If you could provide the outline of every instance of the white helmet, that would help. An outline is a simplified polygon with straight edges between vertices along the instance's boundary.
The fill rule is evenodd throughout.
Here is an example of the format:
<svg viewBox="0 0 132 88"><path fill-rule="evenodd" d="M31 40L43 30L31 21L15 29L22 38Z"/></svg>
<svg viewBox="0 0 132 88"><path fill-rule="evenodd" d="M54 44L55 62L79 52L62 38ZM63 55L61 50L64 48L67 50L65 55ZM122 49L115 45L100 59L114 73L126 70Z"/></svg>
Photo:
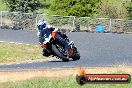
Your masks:
<svg viewBox="0 0 132 88"><path fill-rule="evenodd" d="M43 20L39 20L37 24L37 26L39 30L44 30L42 29L47 27L47 25L46 21Z"/></svg>

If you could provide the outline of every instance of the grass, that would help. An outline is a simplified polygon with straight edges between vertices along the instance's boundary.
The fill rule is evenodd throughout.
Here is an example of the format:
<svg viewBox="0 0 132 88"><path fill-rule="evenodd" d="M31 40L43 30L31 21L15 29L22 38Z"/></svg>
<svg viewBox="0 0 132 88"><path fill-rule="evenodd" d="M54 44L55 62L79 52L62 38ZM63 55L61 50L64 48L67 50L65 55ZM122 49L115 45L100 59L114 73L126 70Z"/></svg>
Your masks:
<svg viewBox="0 0 132 88"><path fill-rule="evenodd" d="M75 77L71 76L67 76L69 77L61 78L34 78L29 80L21 81L13 83L14 82L9 82L6 84L6 88L131 88L132 84L132 82L129 84L86 84L82 86L78 85L75 79Z"/></svg>
<svg viewBox="0 0 132 88"><path fill-rule="evenodd" d="M24 77L23 78L27 76L31 76L33 74L35 75L24 80L23 79L21 80L3 81L3 84L1 80L0 88L131 88L132 84L132 82L125 84L86 84L82 86L81 86L78 84L77 84L75 76L77 73L77 69L46 69L44 70L37 70L21 72L6 72L2 74L2 71L0 74L2 79L3 76L3 80L6 79L5 74L8 74L8 77L12 76L13 79L13 75L15 75L18 77L15 79L21 78L20 76ZM118 68L120 67L116 68L113 67L109 68L102 67L100 68L96 68L92 67L94 68L87 68L86 73L91 74L132 74L132 68L123 68L125 67ZM24 73L25 75L25 76L23 75ZM63 74L64 73L66 74Z"/></svg>
<svg viewBox="0 0 132 88"><path fill-rule="evenodd" d="M43 50L39 47L41 46L27 45L14 44L4 43L0 43L0 63L11 62L17 62L29 60L33 60L45 58L41 55L41 50Z"/></svg>

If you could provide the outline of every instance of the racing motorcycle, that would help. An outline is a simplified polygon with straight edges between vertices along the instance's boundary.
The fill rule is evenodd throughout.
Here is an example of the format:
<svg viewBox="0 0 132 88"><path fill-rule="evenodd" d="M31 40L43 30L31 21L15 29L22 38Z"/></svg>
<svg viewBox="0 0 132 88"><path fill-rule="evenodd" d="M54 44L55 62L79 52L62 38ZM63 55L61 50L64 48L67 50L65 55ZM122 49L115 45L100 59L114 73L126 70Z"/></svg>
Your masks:
<svg viewBox="0 0 132 88"><path fill-rule="evenodd" d="M59 32L61 31L57 28L50 28L51 32L50 36L47 38L46 37L44 43L46 46L47 47L43 48L42 55L48 57L51 55L54 57L55 56L57 57L55 58L62 59L62 61L67 62L70 60L68 59L70 58L71 58L75 61L80 59L80 54L77 49L73 42L74 41L70 41L66 34ZM56 36L59 34L61 33L62 34L62 38L66 41L70 48L68 49L70 49L68 54L69 56L70 57L68 58L67 57L67 53L62 45L56 40Z"/></svg>

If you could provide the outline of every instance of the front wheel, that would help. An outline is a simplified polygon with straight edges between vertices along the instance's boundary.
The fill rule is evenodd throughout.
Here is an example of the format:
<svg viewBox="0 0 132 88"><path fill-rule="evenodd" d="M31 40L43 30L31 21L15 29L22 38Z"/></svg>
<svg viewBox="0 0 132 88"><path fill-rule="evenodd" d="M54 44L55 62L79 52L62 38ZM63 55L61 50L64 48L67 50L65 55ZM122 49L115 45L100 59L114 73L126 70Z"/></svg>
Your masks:
<svg viewBox="0 0 132 88"><path fill-rule="evenodd" d="M56 56L60 58L61 59L63 60L61 61L68 62L69 60L69 59L61 53L60 52L56 46L57 45L52 45L52 49Z"/></svg>
<svg viewBox="0 0 132 88"><path fill-rule="evenodd" d="M48 49L43 49L42 54L42 55L47 57L51 55L50 54L47 50Z"/></svg>

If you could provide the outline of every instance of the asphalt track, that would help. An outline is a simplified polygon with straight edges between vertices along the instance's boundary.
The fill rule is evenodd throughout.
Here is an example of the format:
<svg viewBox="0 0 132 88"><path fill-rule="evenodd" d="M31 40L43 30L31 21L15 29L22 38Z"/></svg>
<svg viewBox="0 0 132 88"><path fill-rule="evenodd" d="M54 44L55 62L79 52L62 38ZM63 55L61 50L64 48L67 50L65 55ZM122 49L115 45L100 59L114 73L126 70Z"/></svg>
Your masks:
<svg viewBox="0 0 132 88"><path fill-rule="evenodd" d="M48 68L58 68L73 67L77 67L81 65L84 66L89 67L108 66L118 66L123 65L128 66L132 66L132 35L130 34L121 34L103 33L95 33L77 32L68 32L67 34L71 40L73 40L79 51L81 55L81 59L78 61L74 61L64 62L60 61L62 60L54 59L50 61L45 61L28 63L28 62L16 64L4 65L0 65L0 69L14 69L18 68L25 69L29 69ZM0 30L0 41L15 42L29 44L33 44L38 45L38 39L36 33L36 31L32 31L12 30Z"/></svg>

